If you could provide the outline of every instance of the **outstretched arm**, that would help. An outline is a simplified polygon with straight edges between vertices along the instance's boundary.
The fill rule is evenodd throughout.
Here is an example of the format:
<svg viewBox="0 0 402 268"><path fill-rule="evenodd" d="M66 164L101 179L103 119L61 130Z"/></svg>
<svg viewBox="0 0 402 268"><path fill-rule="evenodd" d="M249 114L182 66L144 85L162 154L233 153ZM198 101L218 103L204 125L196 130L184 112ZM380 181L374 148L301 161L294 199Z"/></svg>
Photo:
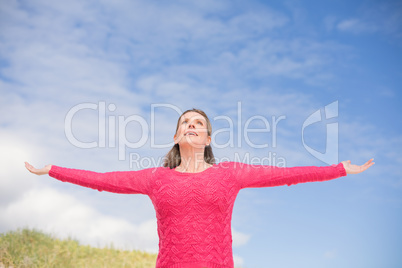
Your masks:
<svg viewBox="0 0 402 268"><path fill-rule="evenodd" d="M362 172L366 170L370 167L376 163L372 161L374 160L372 159L371 159L364 164L359 166L360 165L355 165L350 163L352 162L349 160L340 162L343 164L343 165L347 174L357 174Z"/></svg>
<svg viewBox="0 0 402 268"><path fill-rule="evenodd" d="M243 167L237 169L237 177L240 182L241 188L258 187L269 187L285 185L290 185L307 182L322 181L330 180L350 174L357 174L366 170L375 163L371 159L361 166L352 164L348 161L344 161L336 165L326 166L321 167L313 166L289 167L285 168L281 167L258 165L247 165L243 164Z"/></svg>
<svg viewBox="0 0 402 268"><path fill-rule="evenodd" d="M63 182L67 182L94 189L101 191L105 191L117 193L133 194L137 193L144 194L148 194L152 169L147 169L136 171L118 171L102 173L84 170L65 168L53 165L48 165L40 169L37 169L25 161L26 168L32 173L38 175L43 175L47 174L50 176Z"/></svg>

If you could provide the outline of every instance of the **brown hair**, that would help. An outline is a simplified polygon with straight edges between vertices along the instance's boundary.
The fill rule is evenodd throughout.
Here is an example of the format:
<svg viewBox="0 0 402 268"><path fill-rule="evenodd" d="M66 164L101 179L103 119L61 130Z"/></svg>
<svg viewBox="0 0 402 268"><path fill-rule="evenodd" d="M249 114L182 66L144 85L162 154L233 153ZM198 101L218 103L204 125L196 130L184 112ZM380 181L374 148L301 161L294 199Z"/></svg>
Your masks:
<svg viewBox="0 0 402 268"><path fill-rule="evenodd" d="M166 153L165 159L163 165L164 167L168 167L172 169L175 168L180 165L181 161L180 151L179 146L179 144L175 144L167 154ZM179 125L180 120L183 115L189 112L195 112L203 116L205 119L207 123L207 132L208 136L211 136L212 130L212 126L208 117L203 110L193 108L193 109L183 112L181 116L179 117L176 128L176 132L177 132ZM210 145L206 145L205 147L204 154L204 160L209 164L215 164L215 159Z"/></svg>

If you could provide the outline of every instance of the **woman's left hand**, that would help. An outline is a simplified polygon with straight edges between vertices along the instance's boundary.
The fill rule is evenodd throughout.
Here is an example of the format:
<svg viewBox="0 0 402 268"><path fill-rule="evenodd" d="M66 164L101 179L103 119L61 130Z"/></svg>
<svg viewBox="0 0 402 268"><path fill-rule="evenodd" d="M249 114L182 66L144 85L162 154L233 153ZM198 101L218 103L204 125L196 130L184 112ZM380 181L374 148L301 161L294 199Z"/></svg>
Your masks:
<svg viewBox="0 0 402 268"><path fill-rule="evenodd" d="M359 166L360 165L355 165L350 163L352 162L349 160L340 162L343 164L347 174L357 174L362 172L366 170L373 165L374 165L373 159L371 159L364 164Z"/></svg>

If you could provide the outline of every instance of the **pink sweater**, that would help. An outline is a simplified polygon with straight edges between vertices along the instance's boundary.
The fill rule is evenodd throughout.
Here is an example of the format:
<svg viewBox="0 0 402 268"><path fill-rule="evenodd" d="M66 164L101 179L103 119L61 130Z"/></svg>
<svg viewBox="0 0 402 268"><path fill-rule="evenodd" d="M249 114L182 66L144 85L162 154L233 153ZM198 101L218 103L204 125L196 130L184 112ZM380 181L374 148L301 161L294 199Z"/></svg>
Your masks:
<svg viewBox="0 0 402 268"><path fill-rule="evenodd" d="M281 168L269 166L256 166L234 162L222 162L202 172L196 173L181 173L173 169L161 167L134 171L100 173L52 166L49 175L59 180L72 183L102 191L126 194L145 194L149 196L156 211L159 240L159 251L156 266L162 268L233 267L231 224L232 211L236 197L240 189L252 187L267 187L296 184L306 182L323 181L345 176L346 172L342 164L323 167L301 167Z"/></svg>

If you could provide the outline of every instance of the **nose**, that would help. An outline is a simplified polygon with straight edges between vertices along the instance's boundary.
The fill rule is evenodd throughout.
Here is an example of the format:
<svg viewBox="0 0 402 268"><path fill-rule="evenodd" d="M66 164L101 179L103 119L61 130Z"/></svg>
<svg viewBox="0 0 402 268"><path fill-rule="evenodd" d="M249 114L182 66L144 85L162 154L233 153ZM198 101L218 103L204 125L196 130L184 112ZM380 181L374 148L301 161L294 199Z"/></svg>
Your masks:
<svg viewBox="0 0 402 268"><path fill-rule="evenodd" d="M188 128L193 128L194 130L195 126L193 122L193 121L191 121L190 123L189 121Z"/></svg>

